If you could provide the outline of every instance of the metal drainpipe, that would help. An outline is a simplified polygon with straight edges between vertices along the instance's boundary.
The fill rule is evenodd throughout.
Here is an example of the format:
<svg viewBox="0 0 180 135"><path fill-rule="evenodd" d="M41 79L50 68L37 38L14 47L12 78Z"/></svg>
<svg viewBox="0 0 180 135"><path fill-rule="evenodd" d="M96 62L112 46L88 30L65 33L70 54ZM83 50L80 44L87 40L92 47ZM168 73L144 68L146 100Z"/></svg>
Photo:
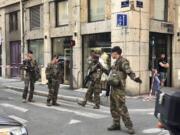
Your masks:
<svg viewBox="0 0 180 135"><path fill-rule="evenodd" d="M20 19L21 27L20 25L21 29L21 64L24 58L25 53L24 55L25 52L24 39L24 9L23 0L20 0ZM24 78L24 72L22 71L20 71L22 81Z"/></svg>
<svg viewBox="0 0 180 135"><path fill-rule="evenodd" d="M142 80L141 75L141 35L142 29L141 24L142 26L141 20L142 22L141 14L142 16L141 9L140 7L139 14L140 18L139 22L140 20L139 25L139 30L140 28L139 33L139 76ZM139 84L139 96L141 93L141 84Z"/></svg>
<svg viewBox="0 0 180 135"><path fill-rule="evenodd" d="M24 42L24 9L23 0L20 0L20 11L21 25L21 48L22 46L21 52L23 53L21 58L24 59L24 50L25 52L24 47L25 49Z"/></svg>

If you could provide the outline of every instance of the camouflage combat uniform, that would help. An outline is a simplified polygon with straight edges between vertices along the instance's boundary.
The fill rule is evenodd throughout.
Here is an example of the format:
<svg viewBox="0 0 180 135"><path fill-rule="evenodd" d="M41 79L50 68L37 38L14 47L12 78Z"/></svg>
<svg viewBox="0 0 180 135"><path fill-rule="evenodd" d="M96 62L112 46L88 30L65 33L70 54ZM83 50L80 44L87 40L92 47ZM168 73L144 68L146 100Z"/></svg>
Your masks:
<svg viewBox="0 0 180 135"><path fill-rule="evenodd" d="M120 119L122 118L123 121L125 125L128 129L132 129L133 128L133 124L130 118L127 107L125 103L125 90L127 74L132 80L135 80L135 74L131 69L129 65L129 61L126 59L122 57L118 59L115 64L112 68L120 73L120 85L117 87L115 87L111 86L110 102L110 109L113 120L113 124L111 128L110 129L114 127L120 127Z"/></svg>
<svg viewBox="0 0 180 135"><path fill-rule="evenodd" d="M31 102L33 98L34 90L34 86L36 79L36 75L34 74L36 74L35 70L38 66L36 60L32 59L33 60L24 60L23 62L23 66L21 67L24 71L25 69L25 76L24 81L25 85L24 89L23 96L22 96L25 101L27 99L29 84L30 86L30 88L28 100L29 101Z"/></svg>
<svg viewBox="0 0 180 135"><path fill-rule="evenodd" d="M92 73L90 76L91 79L90 82L87 92L86 92L84 101L83 101L77 104L83 105L81 106L85 106L87 102L88 101L92 101L92 96L94 93L94 105L95 103L94 109L99 109L100 107L100 93L102 92L101 87L101 77L104 71L105 72L106 72L106 68L105 70L100 63L93 63L90 67L89 72L93 72Z"/></svg>
<svg viewBox="0 0 180 135"><path fill-rule="evenodd" d="M58 90L59 90L60 79L62 75L60 71L61 70L59 64L48 64L48 67L46 69L46 77L48 81L48 86L49 92L47 100L47 104L51 104L50 103L52 100L52 105L56 105L57 103Z"/></svg>

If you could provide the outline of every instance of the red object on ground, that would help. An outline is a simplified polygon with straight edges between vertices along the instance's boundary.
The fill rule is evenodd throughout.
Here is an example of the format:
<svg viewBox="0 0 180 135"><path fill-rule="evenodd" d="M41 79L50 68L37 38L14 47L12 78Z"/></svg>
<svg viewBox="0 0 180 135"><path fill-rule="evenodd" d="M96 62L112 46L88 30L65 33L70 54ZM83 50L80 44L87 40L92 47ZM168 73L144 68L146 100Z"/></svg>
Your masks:
<svg viewBox="0 0 180 135"><path fill-rule="evenodd" d="M157 123L157 128L164 128L164 125L160 122Z"/></svg>

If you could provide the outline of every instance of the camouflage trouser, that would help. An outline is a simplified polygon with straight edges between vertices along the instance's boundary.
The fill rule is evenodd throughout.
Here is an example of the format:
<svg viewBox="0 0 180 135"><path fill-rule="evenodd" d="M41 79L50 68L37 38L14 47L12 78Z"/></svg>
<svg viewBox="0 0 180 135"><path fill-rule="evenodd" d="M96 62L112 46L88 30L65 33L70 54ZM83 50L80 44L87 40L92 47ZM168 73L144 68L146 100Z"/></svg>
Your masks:
<svg viewBox="0 0 180 135"><path fill-rule="evenodd" d="M130 121L130 117L128 111L128 110L125 103L125 96L123 96L117 93L118 92L113 92L113 90L110 96L110 106L111 114L113 118L113 123L116 125L120 125L120 121L121 117L124 123L127 128L132 128L133 126L131 119Z"/></svg>
<svg viewBox="0 0 180 135"><path fill-rule="evenodd" d="M25 82L24 80L25 85L23 94L22 98L23 96L23 99L27 99L28 92L29 84L30 86L29 96L28 100L32 100L33 99L34 89L34 83L36 83L32 80L28 78L25 78Z"/></svg>
<svg viewBox="0 0 180 135"><path fill-rule="evenodd" d="M58 102L57 101L58 92L59 88L59 81L56 80L52 80L48 82L48 86L49 92L47 100L47 102L51 102L52 101L54 103Z"/></svg>
<svg viewBox="0 0 180 135"><path fill-rule="evenodd" d="M88 101L92 101L92 96L94 93L94 104L97 106L101 105L100 104L100 97L101 89L97 87L96 88L94 84L90 84L90 86L89 86L85 96L85 103Z"/></svg>

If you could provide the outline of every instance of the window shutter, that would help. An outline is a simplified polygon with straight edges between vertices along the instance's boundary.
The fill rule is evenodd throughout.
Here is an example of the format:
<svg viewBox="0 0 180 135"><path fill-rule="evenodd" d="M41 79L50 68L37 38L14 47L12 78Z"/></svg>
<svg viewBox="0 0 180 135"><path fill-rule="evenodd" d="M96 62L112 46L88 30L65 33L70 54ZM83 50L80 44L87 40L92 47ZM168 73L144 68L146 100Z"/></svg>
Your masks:
<svg viewBox="0 0 180 135"><path fill-rule="evenodd" d="M35 29L40 28L40 6L35 6L37 7L32 7L30 12L31 16L31 22L30 20L31 29Z"/></svg>

